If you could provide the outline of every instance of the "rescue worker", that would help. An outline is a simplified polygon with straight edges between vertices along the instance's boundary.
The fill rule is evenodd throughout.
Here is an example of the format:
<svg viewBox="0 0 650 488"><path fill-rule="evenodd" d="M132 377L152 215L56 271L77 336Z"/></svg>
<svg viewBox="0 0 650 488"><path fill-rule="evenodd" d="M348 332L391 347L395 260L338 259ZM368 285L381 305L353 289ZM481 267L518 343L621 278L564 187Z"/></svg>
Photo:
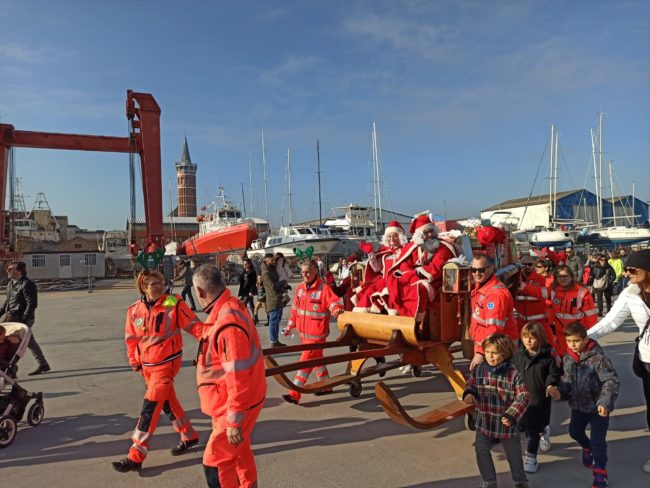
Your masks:
<svg viewBox="0 0 650 488"><path fill-rule="evenodd" d="M163 274L155 270L144 270L138 276L136 282L138 291L142 294L141 299L129 307L126 316L125 339L129 363L132 369L142 375L147 387L141 412L131 439L133 443L126 458L111 464L118 472L139 471L147 454L149 442L155 431L162 410L167 414L175 431L180 434L180 443L171 450L172 455L182 454L198 443L198 434L193 428L176 396L173 382L181 367L183 342L181 328L196 337L201 338L203 326L179 295L167 295L163 293L165 283Z"/></svg>
<svg viewBox="0 0 650 488"><path fill-rule="evenodd" d="M319 277L317 264L312 261L301 264L301 274L303 281L296 290L291 311L291 316L284 331L285 336L289 335L294 328L298 330L302 344L324 343L330 332L330 316L336 317L344 310L342 301L326 283ZM314 367L299 369L293 381L296 386L301 387L305 385L312 370L314 370L318 381L329 378L326 365ZM323 349L315 349L301 352L300 361L306 361L323 357ZM300 400L301 394L293 389L282 397L289 403L298 404ZM323 394L330 393L333 389L327 389L316 394Z"/></svg>
<svg viewBox="0 0 650 488"><path fill-rule="evenodd" d="M549 307L544 299L531 296L526 296L518 293L515 299L515 304L517 327L519 333L527 322L538 322L544 329L547 340L551 348L555 348L555 335L549 323ZM535 260L532 256L528 255L520 258L521 272L521 281L529 285L535 285L541 287L546 287L546 278L534 271Z"/></svg>
<svg viewBox="0 0 650 488"><path fill-rule="evenodd" d="M477 365L485 361L482 343L484 339L494 333L501 333L506 335L514 341L518 340L518 331L513 315L514 302L512 296L507 288L495 275L495 265L491 258L482 254L478 254L473 258L471 272L476 286L471 293L471 303L472 315L470 325L470 334L474 344L474 356L470 364L470 370L474 369Z"/></svg>
<svg viewBox="0 0 650 488"><path fill-rule="evenodd" d="M205 322L197 360L197 382L202 412L212 418L212 431L203 455L203 468L209 488L251 488L257 486L257 471L251 445L251 433L264 403L266 392L265 370L260 340L254 324L243 303L231 295L218 268L210 263L199 267L194 273L193 280L199 303L208 315Z"/></svg>
<svg viewBox="0 0 650 488"><path fill-rule="evenodd" d="M534 297L550 301L553 315L553 327L555 331L557 353L563 357L567 351L564 330L565 326L573 322L580 322L589 330L598 320L598 311L591 294L587 288L578 284L570 268L565 265L560 265L553 272L554 281L550 287L543 287L521 283L518 295Z"/></svg>

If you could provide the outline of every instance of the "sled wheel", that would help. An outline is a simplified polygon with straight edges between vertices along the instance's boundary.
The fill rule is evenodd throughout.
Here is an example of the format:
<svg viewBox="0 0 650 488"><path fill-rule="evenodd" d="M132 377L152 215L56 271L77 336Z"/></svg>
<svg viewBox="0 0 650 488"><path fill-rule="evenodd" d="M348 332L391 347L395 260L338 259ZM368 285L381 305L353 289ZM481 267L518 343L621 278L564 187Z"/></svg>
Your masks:
<svg viewBox="0 0 650 488"><path fill-rule="evenodd" d="M362 392L362 385L360 381L356 381L351 383L350 382L349 391L349 392L352 397L356 398L360 397L360 396Z"/></svg>
<svg viewBox="0 0 650 488"><path fill-rule="evenodd" d="M468 412L465 416L465 427L467 430L474 431L476 430L476 426L474 414Z"/></svg>
<svg viewBox="0 0 650 488"><path fill-rule="evenodd" d="M0 418L0 448L4 448L10 445L13 441L16 435L17 431L17 424L14 418L10 416L4 416Z"/></svg>
<svg viewBox="0 0 650 488"><path fill-rule="evenodd" d="M411 375L414 377L420 377L422 373L422 366L420 365L415 365L415 364L411 366Z"/></svg>
<svg viewBox="0 0 650 488"><path fill-rule="evenodd" d="M31 405L28 411L27 417L27 421L30 426L38 426L42 421L44 417L44 407L43 403L36 402Z"/></svg>

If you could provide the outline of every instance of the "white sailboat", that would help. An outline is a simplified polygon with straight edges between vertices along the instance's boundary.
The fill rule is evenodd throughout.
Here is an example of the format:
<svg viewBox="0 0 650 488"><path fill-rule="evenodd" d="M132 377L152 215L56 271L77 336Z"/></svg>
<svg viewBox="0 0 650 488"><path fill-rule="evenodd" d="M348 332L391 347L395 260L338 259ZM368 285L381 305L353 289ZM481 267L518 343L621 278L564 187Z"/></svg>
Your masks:
<svg viewBox="0 0 650 488"><path fill-rule="evenodd" d="M288 148L287 153L287 184L288 206L289 225L281 225L278 235L269 236L264 240L256 240L251 244L251 248L247 253L250 257L259 258L263 257L267 253L275 253L279 252L283 253L285 257L294 257L296 248L303 250L312 246L314 250L313 255L329 255L339 243L341 239L332 237L326 229L304 225L292 225L292 218L291 170L291 152Z"/></svg>
<svg viewBox="0 0 650 488"><path fill-rule="evenodd" d="M612 214L611 218L604 216L603 207L604 182L602 173L603 169L603 113L599 113L599 121L598 142L596 143L592 129L591 134L594 171L596 182L596 192L598 204L598 226L585 228L581 240L597 247L612 248L650 241L650 229L632 226L617 226L616 203L620 198L614 198L614 187L611 161L608 165ZM595 154L597 145L599 157L597 165ZM603 225L605 220L610 220L612 225L608 226ZM634 196L631 203L634 210ZM632 219L638 216L632 214ZM629 220L630 216L625 217Z"/></svg>
<svg viewBox="0 0 650 488"><path fill-rule="evenodd" d="M551 137L550 152L549 175L549 210L550 228L538 227L531 229L521 230L513 233L516 240L520 242L527 242L536 247L564 247L572 243L572 238L570 233L562 228L556 228L557 184L557 168L558 142L559 138L557 128L551 123Z"/></svg>

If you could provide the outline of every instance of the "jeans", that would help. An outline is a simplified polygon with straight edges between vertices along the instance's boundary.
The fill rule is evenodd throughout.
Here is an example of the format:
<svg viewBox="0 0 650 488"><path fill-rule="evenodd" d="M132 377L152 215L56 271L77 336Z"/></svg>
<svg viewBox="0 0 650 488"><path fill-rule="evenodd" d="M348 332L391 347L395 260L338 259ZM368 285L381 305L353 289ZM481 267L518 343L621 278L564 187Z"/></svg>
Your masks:
<svg viewBox="0 0 650 488"><path fill-rule="evenodd" d="M484 486L496 486L497 478L494 464L491 453L491 448L494 443L494 439L476 431L475 444L475 448L477 463ZM512 478L515 483L527 483L527 478L523 466L520 435L518 433L507 439L498 439L502 445L510 468Z"/></svg>
<svg viewBox="0 0 650 488"><path fill-rule="evenodd" d="M569 427L569 433L570 437L577 441L583 449L590 449L593 455L595 468L606 469L607 463L607 448L606 437L609 424L609 417L601 417L597 412L587 413L572 409ZM588 424L591 426L591 438L588 438L585 431Z"/></svg>
<svg viewBox="0 0 650 488"><path fill-rule="evenodd" d="M274 310L268 311L268 317L269 335L271 343L275 343L279 342L278 338L280 322L282 318L283 308L279 308Z"/></svg>
<svg viewBox="0 0 650 488"><path fill-rule="evenodd" d="M188 296L191 306L193 310L196 308L194 300L192 293L192 285L185 285L182 290L181 295L182 299L186 301L187 301Z"/></svg>
<svg viewBox="0 0 650 488"><path fill-rule="evenodd" d="M254 296L246 295L240 298L241 300L244 304L250 311L251 317L254 317L255 315L254 311L255 307L254 300Z"/></svg>

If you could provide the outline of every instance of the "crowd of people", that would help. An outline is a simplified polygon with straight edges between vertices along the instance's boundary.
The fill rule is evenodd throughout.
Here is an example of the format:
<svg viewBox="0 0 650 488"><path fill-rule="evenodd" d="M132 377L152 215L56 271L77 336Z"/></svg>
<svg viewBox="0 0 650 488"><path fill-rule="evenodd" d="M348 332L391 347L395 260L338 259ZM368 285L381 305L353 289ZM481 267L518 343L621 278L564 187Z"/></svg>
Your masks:
<svg viewBox="0 0 650 488"><path fill-rule="evenodd" d="M468 266L472 277L470 335L475 349L463 401L474 406L476 458L483 488L496 487L496 474L490 450L497 443L502 444L516 488L528 487L527 475L539 470L538 452L551 449L550 419L553 400L568 400L571 410L568 433L582 447L582 464L593 471L593 488L608 487L606 436L620 385L611 361L595 340L619 328L630 317L639 329L632 370L641 380L646 402L646 417L650 429L650 250L591 254L585 261L569 249L562 253L519 256L519 284L505 283L498 279L495 258L488 253L477 253L467 263L460 232L439 233L428 215L417 215L410 226L411 240L398 222L390 222L377 249L363 241L359 249L367 255L366 266L358 266L363 257L360 251L339 262L335 276L313 259L300 264L301 281L296 287L284 336L297 332L303 345L326 342L331 320L344 311L410 316L417 324L440 303L443 265L451 260ZM125 342L129 364L142 378L147 390L126 457L111 464L117 472L140 471L162 411L168 416L180 439L170 452L177 456L193 449L200 440L174 392L174 379L182 366L183 330L199 342L196 379L202 411L212 419L212 432L202 459L208 487L256 487L257 475L250 436L266 397L265 367L257 328L259 308L265 308L271 348L285 347L279 340L280 326L293 272L281 253L265 255L258 272L252 261L244 259L237 297L230 293L220 269L212 263L193 268L185 263L171 279L157 270L143 270L135 282L140 298L126 312ZM11 280L2 310L6 319L33 326L37 287L26 277L24 262L14 262L7 267ZM323 357L323 350L315 347L300 354L305 367L298 370L284 401L300 404L300 391L313 371L318 381L328 379L328 369L308 362ZM39 364L36 375L51 369L33 336L29 345ZM15 346L0 329L0 362ZM168 287L172 280L183 282L183 294L175 296ZM192 291L208 319L199 321ZM527 436L526 452L521 452L521 432ZM650 473L650 456L642 468Z"/></svg>

